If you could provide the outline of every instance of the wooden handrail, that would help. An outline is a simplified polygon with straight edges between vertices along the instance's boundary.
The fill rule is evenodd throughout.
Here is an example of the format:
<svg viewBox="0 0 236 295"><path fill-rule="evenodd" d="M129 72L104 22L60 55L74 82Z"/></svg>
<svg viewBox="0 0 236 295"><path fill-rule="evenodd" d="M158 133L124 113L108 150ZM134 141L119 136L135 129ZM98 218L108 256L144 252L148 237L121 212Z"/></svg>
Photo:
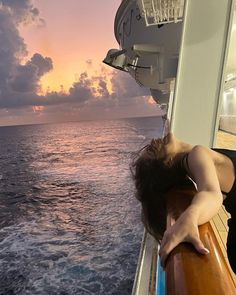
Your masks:
<svg viewBox="0 0 236 295"><path fill-rule="evenodd" d="M175 248L168 257L166 267L166 295L224 295L222 294L232 295L236 295L236 288L229 269L214 233L209 222L200 226L199 229L200 237L204 245L210 250L210 254L204 255L197 253L191 244L186 243L182 243ZM183 211L187 208L196 192L194 187L189 186L177 188L167 193L167 210L168 214L167 219L167 227L171 226Z"/></svg>

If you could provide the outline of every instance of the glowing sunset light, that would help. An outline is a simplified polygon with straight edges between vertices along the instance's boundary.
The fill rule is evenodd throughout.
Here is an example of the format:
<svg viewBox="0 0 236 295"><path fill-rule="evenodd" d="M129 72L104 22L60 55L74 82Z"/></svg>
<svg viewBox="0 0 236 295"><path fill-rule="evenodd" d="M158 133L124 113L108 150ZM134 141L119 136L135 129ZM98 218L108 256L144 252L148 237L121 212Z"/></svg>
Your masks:
<svg viewBox="0 0 236 295"><path fill-rule="evenodd" d="M149 104L154 105L156 105L156 103L152 97L153 96L148 96L147 100Z"/></svg>
<svg viewBox="0 0 236 295"><path fill-rule="evenodd" d="M46 108L43 106L32 106L33 112L40 112L44 110Z"/></svg>
<svg viewBox="0 0 236 295"><path fill-rule="evenodd" d="M49 87L51 91L59 91L62 84L66 92L67 92L75 80L75 76L87 70L91 74L98 70L107 50L110 46L117 47L113 32L114 15L118 6L120 5L120 1L116 0L111 3L106 0L103 9L101 4L92 2L91 1L80 3L74 0L69 3L65 0L57 2L56 6L49 1L35 0L33 2L40 12L40 16L44 19L45 25L33 26L21 26L21 33L27 42L27 49L30 56L35 52L39 52L44 56L49 56L53 57L53 70L41 78L41 84L44 91ZM89 60L93 61L90 65L86 62ZM102 13L106 19L100 18Z"/></svg>
<svg viewBox="0 0 236 295"><path fill-rule="evenodd" d="M102 63L109 48L119 48L114 36L114 20L116 12L121 3L120 0L89 1L65 0L57 1L35 0L26 0L22 1L3 1L1 8L0 21L2 33L6 38L0 44L0 53L3 57L3 64L0 70L0 77L3 77L1 86L0 99L0 125L13 124L38 123L74 120L87 120L135 116L159 115L158 110L150 95L150 90L140 86L126 73L113 69Z"/></svg>

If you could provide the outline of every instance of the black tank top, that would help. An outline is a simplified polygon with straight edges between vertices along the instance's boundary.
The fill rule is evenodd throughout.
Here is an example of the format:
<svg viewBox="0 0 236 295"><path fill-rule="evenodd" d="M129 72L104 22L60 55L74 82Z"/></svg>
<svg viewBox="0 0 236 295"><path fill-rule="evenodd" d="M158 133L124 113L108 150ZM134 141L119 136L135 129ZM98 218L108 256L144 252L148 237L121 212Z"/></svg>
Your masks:
<svg viewBox="0 0 236 295"><path fill-rule="evenodd" d="M213 148L211 149L230 158L233 163L234 167L235 175L235 180L231 189L230 192L226 193L224 193L226 196L225 201L224 199L223 203L226 209L231 215L231 216L235 221L236 219L236 151L234 150L221 149L217 148Z"/></svg>

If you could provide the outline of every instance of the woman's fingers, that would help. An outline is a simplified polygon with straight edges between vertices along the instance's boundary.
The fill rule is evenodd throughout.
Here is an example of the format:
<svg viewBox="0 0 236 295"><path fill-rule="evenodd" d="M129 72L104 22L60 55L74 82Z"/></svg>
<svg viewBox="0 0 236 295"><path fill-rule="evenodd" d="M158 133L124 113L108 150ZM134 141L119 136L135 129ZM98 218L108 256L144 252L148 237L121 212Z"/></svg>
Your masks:
<svg viewBox="0 0 236 295"><path fill-rule="evenodd" d="M200 239L200 238L193 237L189 242L192 243L195 248L199 253L204 254L209 254L210 251L206 248Z"/></svg>
<svg viewBox="0 0 236 295"><path fill-rule="evenodd" d="M161 261L161 265L164 267L166 263L167 258L170 253L176 246L182 242L187 242L192 244L196 250L198 252L202 254L208 254L209 250L205 247L200 239L199 234L198 227L196 222L195 219L193 219L191 215L187 214L182 214L179 218L175 223L175 224L168 228L163 237L161 244L159 253Z"/></svg>
<svg viewBox="0 0 236 295"><path fill-rule="evenodd" d="M180 236L178 237L170 232L166 232L163 237L161 244L159 253L161 261L161 266L164 267L166 263L167 258L170 253L176 246L182 242L187 242L192 244L198 253L202 254L209 254L210 252L203 244L199 237L198 231L189 236L184 238Z"/></svg>
<svg viewBox="0 0 236 295"><path fill-rule="evenodd" d="M161 261L161 266L164 267L166 263L167 258L170 253L176 246L182 242L187 242L192 244L196 250L198 252L201 254L205 254L203 255L209 254L210 251L207 249L199 238L195 236L185 240L171 239L167 238L169 234L164 235L164 236L161 244L159 253Z"/></svg>
<svg viewBox="0 0 236 295"><path fill-rule="evenodd" d="M164 267L166 262L166 260L171 251L181 242L177 239L172 238L172 240L169 236L169 234L167 234L163 237L159 253L161 261L161 266Z"/></svg>

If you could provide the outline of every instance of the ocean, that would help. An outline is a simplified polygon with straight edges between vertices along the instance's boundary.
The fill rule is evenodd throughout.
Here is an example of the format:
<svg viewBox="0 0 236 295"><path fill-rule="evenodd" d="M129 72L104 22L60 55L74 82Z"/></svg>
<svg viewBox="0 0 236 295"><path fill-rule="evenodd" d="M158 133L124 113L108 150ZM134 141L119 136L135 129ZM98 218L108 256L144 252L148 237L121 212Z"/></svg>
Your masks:
<svg viewBox="0 0 236 295"><path fill-rule="evenodd" d="M15 294L66 295L74 294L85 295L89 294L122 295L131 294L143 231L143 227L140 220L140 206L134 195L134 189L129 167L133 153L138 150L153 137L161 136L162 122L161 117L147 117L127 119L19 126L0 127L0 285L0 294L9 295Z"/></svg>

